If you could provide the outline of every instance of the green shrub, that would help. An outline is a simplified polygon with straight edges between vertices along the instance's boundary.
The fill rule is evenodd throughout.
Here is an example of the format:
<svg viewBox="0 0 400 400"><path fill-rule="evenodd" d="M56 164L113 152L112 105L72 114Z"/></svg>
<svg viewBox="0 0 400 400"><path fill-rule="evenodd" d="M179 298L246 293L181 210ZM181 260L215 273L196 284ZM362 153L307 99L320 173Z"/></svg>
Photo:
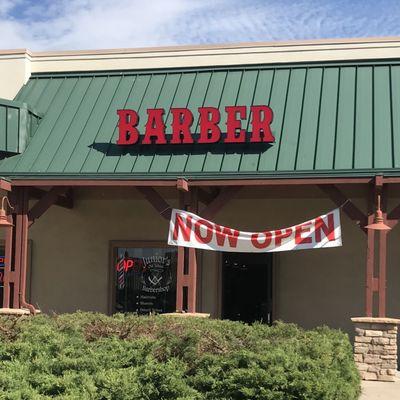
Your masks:
<svg viewBox="0 0 400 400"><path fill-rule="evenodd" d="M0 399L56 399L203 400L302 400L352 400L358 398L360 381L353 359L351 346L346 334L323 327L307 332L291 324L278 323L271 327L260 324L249 325L228 321L156 316L140 317L133 315L117 315L110 317L99 314L78 312L74 314L15 318L3 316L0 321Z"/></svg>

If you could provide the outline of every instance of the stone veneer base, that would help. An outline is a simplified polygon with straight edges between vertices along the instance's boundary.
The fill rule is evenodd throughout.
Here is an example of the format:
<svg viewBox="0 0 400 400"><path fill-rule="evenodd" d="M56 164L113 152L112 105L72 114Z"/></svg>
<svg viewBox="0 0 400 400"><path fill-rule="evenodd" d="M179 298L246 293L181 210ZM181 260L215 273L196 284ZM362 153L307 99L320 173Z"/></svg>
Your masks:
<svg viewBox="0 0 400 400"><path fill-rule="evenodd" d="M354 359L359 370L362 379L366 380L394 382L397 368L397 340L398 326L400 323L400 319L386 318L357 317L352 319L355 326L354 355Z"/></svg>

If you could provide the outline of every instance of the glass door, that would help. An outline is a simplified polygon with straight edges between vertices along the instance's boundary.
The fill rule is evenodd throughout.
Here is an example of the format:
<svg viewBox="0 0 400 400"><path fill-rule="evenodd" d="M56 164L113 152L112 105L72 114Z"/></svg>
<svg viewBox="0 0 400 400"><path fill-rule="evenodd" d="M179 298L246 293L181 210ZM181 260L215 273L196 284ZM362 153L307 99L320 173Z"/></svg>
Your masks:
<svg viewBox="0 0 400 400"><path fill-rule="evenodd" d="M223 293L222 300L222 312L223 318L251 323L257 321L270 324L272 321L272 255L269 253L223 253L222 286Z"/></svg>

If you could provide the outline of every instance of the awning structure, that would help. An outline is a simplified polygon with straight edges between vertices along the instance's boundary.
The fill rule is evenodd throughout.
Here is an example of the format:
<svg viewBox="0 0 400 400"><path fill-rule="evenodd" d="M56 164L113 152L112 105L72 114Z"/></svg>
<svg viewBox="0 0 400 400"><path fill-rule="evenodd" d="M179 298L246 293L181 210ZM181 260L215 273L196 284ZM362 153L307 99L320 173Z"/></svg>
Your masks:
<svg viewBox="0 0 400 400"><path fill-rule="evenodd" d="M16 101L27 105L43 117L24 151L0 162L0 174L14 178L67 178L98 179L104 177L108 179L164 179L182 177L190 179L212 179L262 177L372 176L378 173L400 176L400 64L396 62L356 63L265 66L257 67L169 70L50 74L33 75L16 97ZM274 112L272 131L276 139L275 143L247 144L180 145L122 147L116 145L117 133L117 109L126 108L137 110L140 117L139 130L142 130L148 108L166 108L167 134L171 117L168 111L171 107L188 107L195 116L193 131L198 131L197 108L203 106L217 107L222 111L221 127L225 126L224 106L237 104L255 105L268 104ZM4 130L0 130L0 141L4 141ZM249 115L243 126L249 126ZM0 121L5 116L0 112Z"/></svg>

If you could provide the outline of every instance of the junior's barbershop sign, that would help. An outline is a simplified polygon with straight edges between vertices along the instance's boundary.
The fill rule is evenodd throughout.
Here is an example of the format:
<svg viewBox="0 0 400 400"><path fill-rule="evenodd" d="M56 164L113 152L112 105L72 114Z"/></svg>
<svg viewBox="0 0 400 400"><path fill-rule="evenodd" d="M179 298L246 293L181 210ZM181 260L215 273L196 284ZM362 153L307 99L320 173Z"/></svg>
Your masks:
<svg viewBox="0 0 400 400"><path fill-rule="evenodd" d="M170 222L168 244L173 245L219 251L232 252L272 252L307 249L335 247L342 245L341 236L340 209L338 208L333 211L297 225L288 228L259 232L247 232L225 227L204 219L190 212L173 209Z"/></svg>
<svg viewBox="0 0 400 400"><path fill-rule="evenodd" d="M194 116L192 111L187 108L173 108L169 110L171 117L170 135L166 135L166 126L165 119L166 111L162 108L148 109L146 121L144 125L144 132L138 132L139 116L137 111L128 109L116 110L119 118L118 125L119 135L116 143L121 146L138 144L147 145L156 144L160 145L167 144L177 145L182 144L191 144L195 143L206 144L222 142L227 143L243 143L247 141L254 143L271 143L275 141L270 128L273 118L273 113L270 107L263 105L254 105L249 107L245 106L225 106L226 124L221 124L221 114L219 109L214 107L198 107L199 135L194 135L193 128ZM250 133L249 138L243 124L250 116Z"/></svg>

